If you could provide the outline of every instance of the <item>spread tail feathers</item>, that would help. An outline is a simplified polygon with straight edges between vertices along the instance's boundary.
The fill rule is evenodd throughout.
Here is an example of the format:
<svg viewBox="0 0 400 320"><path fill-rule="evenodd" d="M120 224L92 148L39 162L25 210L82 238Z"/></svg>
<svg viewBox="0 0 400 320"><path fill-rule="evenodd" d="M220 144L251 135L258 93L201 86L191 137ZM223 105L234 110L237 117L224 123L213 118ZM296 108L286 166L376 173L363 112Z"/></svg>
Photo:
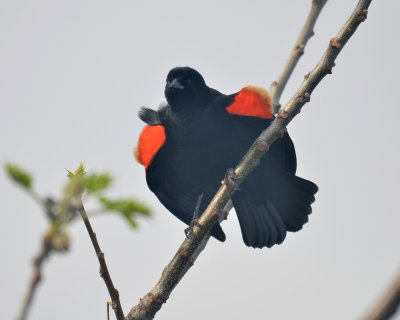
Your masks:
<svg viewBox="0 0 400 320"><path fill-rule="evenodd" d="M246 245L258 248L267 247L282 243L286 236L287 231L295 232L301 229L304 224L308 221L308 215L312 212L311 203L315 201L314 194L318 191L318 187L310 181L304 179L282 170L273 169L268 172L266 187L264 195L261 199L258 195L255 200L250 193L237 192L232 198L235 209L237 213L242 232L243 239Z"/></svg>

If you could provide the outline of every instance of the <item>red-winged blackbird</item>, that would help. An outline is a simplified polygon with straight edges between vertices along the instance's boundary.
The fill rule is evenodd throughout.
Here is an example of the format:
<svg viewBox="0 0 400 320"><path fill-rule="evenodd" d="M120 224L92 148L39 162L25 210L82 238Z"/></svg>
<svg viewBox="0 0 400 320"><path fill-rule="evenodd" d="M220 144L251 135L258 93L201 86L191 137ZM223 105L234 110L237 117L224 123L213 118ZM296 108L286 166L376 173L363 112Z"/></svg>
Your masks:
<svg viewBox="0 0 400 320"><path fill-rule="evenodd" d="M249 86L234 94L225 95L207 86L202 76L196 71L188 67L177 67L170 71L166 80L165 95L168 103L156 111L143 107L138 116L148 124L143 130L135 150L136 159L145 166L147 184L165 207L181 220L190 225L197 200L203 193L200 212L204 210L220 186L228 168L234 168L262 130L269 126L274 118L271 107L271 100L267 91L261 88ZM308 220L314 196L318 189L314 183L296 176L296 158L294 145L286 132L283 137L277 140L262 159L260 164L247 178L233 196L232 200L240 225L244 242L248 246L262 248L282 243L288 231L299 231ZM224 241L225 235L219 224L215 224L210 233L219 240Z"/></svg>

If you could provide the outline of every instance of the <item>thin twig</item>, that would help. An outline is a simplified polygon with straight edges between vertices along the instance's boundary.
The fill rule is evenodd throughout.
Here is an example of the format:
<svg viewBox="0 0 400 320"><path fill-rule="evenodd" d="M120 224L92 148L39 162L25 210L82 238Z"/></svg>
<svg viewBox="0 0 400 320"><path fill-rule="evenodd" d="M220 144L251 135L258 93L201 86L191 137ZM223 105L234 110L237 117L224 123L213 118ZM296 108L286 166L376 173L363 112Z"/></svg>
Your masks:
<svg viewBox="0 0 400 320"><path fill-rule="evenodd" d="M39 207L40 207L45 211L47 210L45 202L39 194L32 188L26 190L28 195L36 202Z"/></svg>
<svg viewBox="0 0 400 320"><path fill-rule="evenodd" d="M321 11L326 4L327 0L312 0L312 4L311 9L304 25L301 31L294 47L282 71L277 80L272 83L270 89L272 100L272 104L274 113L278 113L281 106L279 101L283 91L290 77L300 58L304 53L304 49L308 41L314 34L314 26L319 15Z"/></svg>
<svg viewBox="0 0 400 320"><path fill-rule="evenodd" d="M100 266L100 275L103 279L106 285L112 301L112 307L118 320L124 320L124 316L119 298L119 294L118 290L114 287L105 259L104 254L101 250L95 233L92 228L86 212L81 199L79 199L79 212L83 220L89 235L97 256Z"/></svg>
<svg viewBox="0 0 400 320"><path fill-rule="evenodd" d="M366 19L367 10L372 0L360 0L351 16L339 32L337 36L331 40L329 45L321 60L310 74L306 78L294 96L289 102L284 109L280 111L277 117L267 129L263 131L235 169L237 180L234 181L240 185L248 175L259 163L261 158L268 150L272 143L280 137L286 131L286 127L291 120L299 113L303 105L310 100L310 95L318 84L331 70L334 65L334 61L345 44L354 33L360 23ZM193 232L197 240L189 239L185 239L172 260L163 271L161 278L157 284L127 315L126 320L148 320L153 319L155 314L166 301L174 288L182 277L182 273L186 270L186 266L191 259L199 244L198 241L204 238L217 220L220 212L224 207L235 192L235 187L223 183L205 211L199 219L202 229L194 225Z"/></svg>
<svg viewBox="0 0 400 320"><path fill-rule="evenodd" d="M376 304L367 315L362 318L362 320L386 320L390 318L396 311L400 305L400 272L377 302Z"/></svg>
<svg viewBox="0 0 400 320"><path fill-rule="evenodd" d="M40 251L34 259L33 264L34 269L32 273L30 284L27 291L20 314L17 318L18 320L22 320L26 319L29 309L31 305L32 301L42 277L42 267L43 263L48 257L52 249L51 240L46 234L43 239Z"/></svg>

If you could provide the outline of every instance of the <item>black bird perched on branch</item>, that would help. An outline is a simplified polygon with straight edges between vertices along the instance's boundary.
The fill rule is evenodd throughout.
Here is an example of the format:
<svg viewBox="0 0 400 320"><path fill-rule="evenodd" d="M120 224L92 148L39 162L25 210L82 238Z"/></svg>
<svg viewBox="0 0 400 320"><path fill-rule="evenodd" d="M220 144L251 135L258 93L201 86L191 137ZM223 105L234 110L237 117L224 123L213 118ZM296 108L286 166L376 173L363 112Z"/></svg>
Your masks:
<svg viewBox="0 0 400 320"><path fill-rule="evenodd" d="M143 107L138 116L147 124L140 137L135 152L136 159L145 166L147 184L165 207L186 224L191 224L194 209L199 195L204 194L200 209L203 211L219 188L228 168L235 167L257 137L274 120L270 96L265 89L249 86L234 94L225 95L207 86L202 76L195 70L188 67L178 67L171 70L166 78L165 95L168 103L157 111ZM233 195L232 200L240 225L244 242L248 246L260 248L282 243L288 231L299 231L308 220L314 196L318 189L314 183L296 176L296 160L295 149L289 136L286 132L282 138L276 141L262 159L260 164L242 184L240 189ZM211 229L211 235L221 241L225 241L225 235L218 223Z"/></svg>

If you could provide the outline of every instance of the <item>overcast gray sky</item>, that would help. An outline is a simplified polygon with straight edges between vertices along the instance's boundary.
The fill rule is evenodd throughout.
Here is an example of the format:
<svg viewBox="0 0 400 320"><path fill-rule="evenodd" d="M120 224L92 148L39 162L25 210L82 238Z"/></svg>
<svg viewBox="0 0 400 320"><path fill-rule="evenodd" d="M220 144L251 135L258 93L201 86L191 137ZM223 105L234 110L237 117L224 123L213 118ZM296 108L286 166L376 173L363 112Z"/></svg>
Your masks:
<svg viewBox="0 0 400 320"><path fill-rule="evenodd" d="M311 0L293 1L76 1L25 1L1 0L0 8L0 162L13 161L34 172L36 189L42 194L57 196L65 178L66 168L73 169L84 160L88 170L106 170L118 177L112 195L140 197L153 207L154 219L140 222L140 232L133 232L119 217L103 216L92 220L126 313L156 283L163 269L184 238L184 225L163 208L146 186L144 169L133 160L132 150L143 125L136 115L140 106L157 107L162 100L165 76L171 67L188 65L200 70L209 85L225 93L232 93L249 84L268 87L280 72L309 10ZM228 238L224 244L213 240L158 314L158 319L328 319L356 319L364 313L400 268L400 219L398 205L400 187L399 112L398 104L400 5L397 0L373 1L368 17L342 52L331 75L324 79L314 92L309 103L288 127L298 154L298 174L317 183L320 187L309 223L298 233L289 235L283 244L270 249L255 250L243 244L236 216L233 212L223 226ZM72 246L69 255L52 255L45 267L43 283L34 302L30 319L106 319L105 303L109 298L104 284L98 274L98 264L83 224L79 221L71 227ZM32 201L7 179L2 171L0 175L0 253L0 302L2 319L14 319L31 273L31 259L38 249L40 237L46 225L44 216ZM282 98L285 103L319 59L331 38L335 35L352 11L357 0L328 1L304 55Z"/></svg>

